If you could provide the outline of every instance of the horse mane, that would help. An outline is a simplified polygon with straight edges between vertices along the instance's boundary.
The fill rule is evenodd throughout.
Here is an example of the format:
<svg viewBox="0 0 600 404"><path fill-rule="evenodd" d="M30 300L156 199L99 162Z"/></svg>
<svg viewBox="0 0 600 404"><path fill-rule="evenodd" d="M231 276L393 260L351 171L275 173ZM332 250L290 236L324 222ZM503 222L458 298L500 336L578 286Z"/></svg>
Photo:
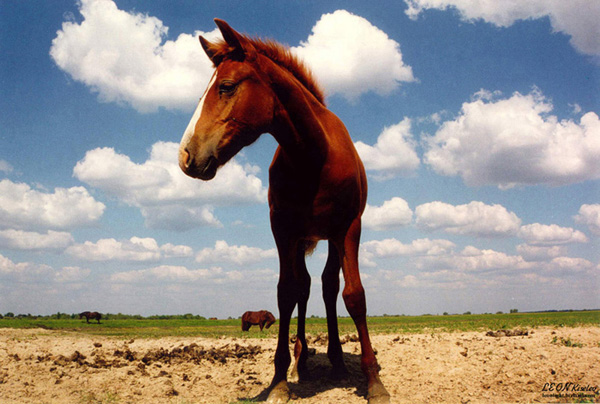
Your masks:
<svg viewBox="0 0 600 404"><path fill-rule="evenodd" d="M310 70L302 60L292 53L289 47L273 40L249 37L244 35L244 38L248 40L254 47L258 53L268 58L281 67L289 71L321 104L325 105L325 99L323 91ZM233 50L224 40L219 40L214 43L216 60L221 60Z"/></svg>

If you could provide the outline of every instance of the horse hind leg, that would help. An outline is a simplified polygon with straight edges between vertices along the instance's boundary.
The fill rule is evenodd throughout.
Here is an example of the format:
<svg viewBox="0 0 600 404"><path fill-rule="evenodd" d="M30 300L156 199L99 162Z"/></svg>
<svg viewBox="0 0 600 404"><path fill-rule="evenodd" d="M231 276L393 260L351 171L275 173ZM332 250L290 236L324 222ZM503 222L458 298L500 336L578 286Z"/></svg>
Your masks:
<svg viewBox="0 0 600 404"><path fill-rule="evenodd" d="M345 282L343 293L342 293L346 307L354 322L358 333L361 346L361 367L363 372L367 378L368 388L367 398L369 404L390 404L390 396L380 379L379 374L379 367L371 344L366 321L366 302L364 290L360 279L360 275L358 265L358 252L361 226L360 221L360 217L353 222L344 238L342 260L342 266Z"/></svg>
<svg viewBox="0 0 600 404"><path fill-rule="evenodd" d="M327 354L332 366L331 377L334 379L342 379L349 375L343 359L343 353L339 337L338 323L337 318L337 299L339 292L340 282L339 275L341 267L340 262L339 253L334 243L330 241L327 261L322 276L322 290L326 311L328 334L328 347Z"/></svg>

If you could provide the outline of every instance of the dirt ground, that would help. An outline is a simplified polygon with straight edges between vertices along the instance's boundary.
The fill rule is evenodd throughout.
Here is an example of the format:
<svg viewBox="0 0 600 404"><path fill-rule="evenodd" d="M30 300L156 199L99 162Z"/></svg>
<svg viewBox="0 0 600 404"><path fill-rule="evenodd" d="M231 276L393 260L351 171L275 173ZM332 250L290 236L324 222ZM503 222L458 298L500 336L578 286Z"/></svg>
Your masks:
<svg viewBox="0 0 600 404"><path fill-rule="evenodd" d="M172 338L127 340L108 337L98 337L37 329L31 330L0 329L0 403L229 403L263 401L273 373L273 361L276 339L238 339ZM486 332L442 333L373 336L373 343L381 369L381 378L396 403L600 402L600 327L537 328L513 335L502 333L486 336ZM349 336L343 337L345 357L351 375L347 380L335 381L328 379L329 364L326 355L326 336L312 336L308 342L317 352L309 358L310 380L291 384L292 403L365 403L366 386L360 370L359 344Z"/></svg>

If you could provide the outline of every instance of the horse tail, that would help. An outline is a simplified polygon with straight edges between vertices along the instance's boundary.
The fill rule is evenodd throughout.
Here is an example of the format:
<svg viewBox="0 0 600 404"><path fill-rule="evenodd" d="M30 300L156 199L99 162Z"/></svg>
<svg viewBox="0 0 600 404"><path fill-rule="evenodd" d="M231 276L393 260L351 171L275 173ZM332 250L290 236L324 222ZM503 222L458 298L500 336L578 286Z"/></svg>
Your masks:
<svg viewBox="0 0 600 404"><path fill-rule="evenodd" d="M318 240L309 239L305 239L300 243L302 243L301 247L303 248L305 256L311 256L314 252L317 246L318 242Z"/></svg>

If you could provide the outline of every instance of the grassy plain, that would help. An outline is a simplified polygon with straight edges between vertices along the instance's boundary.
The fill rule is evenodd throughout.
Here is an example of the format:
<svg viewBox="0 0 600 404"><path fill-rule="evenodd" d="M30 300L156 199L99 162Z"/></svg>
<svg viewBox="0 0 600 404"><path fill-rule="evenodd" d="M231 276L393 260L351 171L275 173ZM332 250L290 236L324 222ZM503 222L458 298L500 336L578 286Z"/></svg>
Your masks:
<svg viewBox="0 0 600 404"><path fill-rule="evenodd" d="M232 337L263 338L277 335L278 322L268 330L260 332L258 327L252 327L250 332L241 332L239 319L215 320L170 318L160 319L132 318L120 319L111 319L109 314L108 319L103 319L99 325L92 321L89 325L83 320L67 318L29 317L0 319L0 328L37 328L74 333L131 338L158 338L171 336ZM394 316L368 317L370 334L399 334L478 331L521 328L534 328L544 326L557 327L600 326L600 311L566 311L561 312L512 313L508 314L474 314L452 315ZM312 334L327 332L326 318L307 318L307 333ZM340 317L338 321L341 335L356 333L353 321L347 317Z"/></svg>

